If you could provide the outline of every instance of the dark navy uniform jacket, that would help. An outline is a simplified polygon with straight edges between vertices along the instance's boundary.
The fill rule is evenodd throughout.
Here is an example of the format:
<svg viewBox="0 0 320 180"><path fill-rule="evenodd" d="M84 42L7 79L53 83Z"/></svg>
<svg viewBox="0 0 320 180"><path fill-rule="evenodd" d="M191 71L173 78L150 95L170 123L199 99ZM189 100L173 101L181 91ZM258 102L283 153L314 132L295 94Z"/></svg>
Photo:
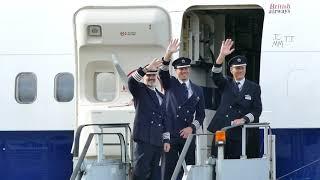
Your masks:
<svg viewBox="0 0 320 180"><path fill-rule="evenodd" d="M130 91L133 96L134 105L136 110L136 112L134 121L133 134L134 141L139 142L149 143L156 146L162 146L164 141L169 141L170 137L169 130L167 130L167 121L165 109L165 99L163 94L157 90L158 95L162 98L162 102L160 106L157 95L154 90L152 90L145 85L146 84L139 82L145 74L142 70L142 68L140 68L130 76L128 82L128 86Z"/></svg>
<svg viewBox="0 0 320 180"><path fill-rule="evenodd" d="M209 132L214 132L224 127L231 125L231 121L240 118L244 118L246 121L246 123L251 122L259 122L259 117L261 113L262 109L261 96L261 90L259 85L246 79L244 83L240 92L239 92L234 81L231 77L224 77L221 72L221 65L215 65L213 69L212 78L221 93L221 101L220 105L217 110L216 113L208 127ZM241 138L241 128L237 128L229 134L229 138L233 139L237 139ZM215 70L220 69L217 71Z"/></svg>
<svg viewBox="0 0 320 180"><path fill-rule="evenodd" d="M168 70L161 69L159 75L163 85L165 91L167 102L167 117L170 121L170 134L171 138L180 138L179 132L184 128L188 127L192 127L193 133L197 133L194 131L199 128L202 124L205 117L205 110L204 97L203 93L202 88L194 84L190 81L191 88L193 93L189 99L184 100L183 96L184 88L178 80L174 77L170 75Z"/></svg>

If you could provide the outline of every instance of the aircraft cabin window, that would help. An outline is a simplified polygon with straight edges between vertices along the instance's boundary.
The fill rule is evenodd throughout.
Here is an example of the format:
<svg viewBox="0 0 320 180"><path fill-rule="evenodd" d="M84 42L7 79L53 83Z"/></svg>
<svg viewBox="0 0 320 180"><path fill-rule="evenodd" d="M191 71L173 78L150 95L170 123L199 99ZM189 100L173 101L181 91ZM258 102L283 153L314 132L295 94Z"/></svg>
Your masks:
<svg viewBox="0 0 320 180"><path fill-rule="evenodd" d="M36 98L37 94L37 79L35 74L30 72L22 72L24 73L19 73L16 78L15 87L15 98L18 103L23 104L30 104L34 102Z"/></svg>
<svg viewBox="0 0 320 180"><path fill-rule="evenodd" d="M103 102L107 102L111 101L115 98L116 94L116 84L115 73L113 72L96 72L95 75L95 90L96 100Z"/></svg>
<svg viewBox="0 0 320 180"><path fill-rule="evenodd" d="M72 74L70 73L60 73L56 75L55 80L55 86L54 95L55 99L59 102L69 102L73 99L74 95L74 78Z"/></svg>

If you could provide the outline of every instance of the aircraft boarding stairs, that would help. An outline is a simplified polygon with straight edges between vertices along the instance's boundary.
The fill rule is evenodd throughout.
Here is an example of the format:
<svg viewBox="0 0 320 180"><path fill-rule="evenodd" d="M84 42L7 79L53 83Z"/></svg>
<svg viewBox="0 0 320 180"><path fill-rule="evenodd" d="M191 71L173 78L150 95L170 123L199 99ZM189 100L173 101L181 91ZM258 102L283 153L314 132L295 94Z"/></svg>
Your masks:
<svg viewBox="0 0 320 180"><path fill-rule="evenodd" d="M192 165L186 166L184 159L190 145L194 137L196 137L196 142L200 141L199 140L199 136L207 136L210 134L193 134L188 137L181 153L173 174L171 180L176 180L182 165L185 172L183 176L182 180L276 180L275 173L275 135L272 135L269 123L253 123L249 124L225 127L222 130L215 133L216 144L218 147L218 151L217 158L209 157L205 163L201 163L199 159L199 155L200 154L196 153L196 165ZM240 159L224 159L225 132L230 129L234 128L239 126L243 127L242 128L242 155ZM264 149L263 154L261 158L247 159L246 152L246 129L250 128L259 128L263 129L264 135L263 141ZM196 146L196 152L200 152L199 146Z"/></svg>
<svg viewBox="0 0 320 180"><path fill-rule="evenodd" d="M124 123L120 124L88 124L79 126L76 132L73 150L73 158L74 168L70 180L106 180L104 179L113 180L129 180L130 178L131 167L132 163L130 159L133 155L132 145L131 130L129 123ZM118 136L120 143L115 145L120 145L121 152L120 159L106 159L104 153L104 146L111 145L115 144L104 144L103 137L107 135ZM80 156L79 155L79 149L80 137L82 130L86 127L98 127L100 130L100 132L90 133L86 141ZM87 153L92 140L94 136L98 136L97 139L97 158L95 159L86 158ZM104 133L103 129L120 129L124 130L124 136L121 131L114 133Z"/></svg>
<svg viewBox="0 0 320 180"><path fill-rule="evenodd" d="M188 137L181 153L173 174L171 180L176 180L182 166L184 170L183 180L235 180L239 179L252 180L275 180L275 136L271 134L269 123L253 123L242 125L242 155L240 159L224 159L224 153L225 133L223 132L239 126L232 126L224 128L215 134L216 139L216 143L218 147L218 153L217 158L209 157L205 163L202 163L199 157L201 156L200 146L198 144L200 136L207 136L213 134L193 134ZM132 146L131 130L128 124L87 124L79 127L76 131L73 154L75 167L72 174L70 180L130 180L131 178L132 163L128 155L132 156ZM263 129L264 138L263 139L264 150L261 158L247 159L246 153L246 129L250 128L259 128ZM116 135L119 137L121 150L121 160L110 160L104 158L103 151L103 135ZM79 142L82 129L87 126L97 126L101 129L101 133L90 133L80 156L79 155ZM184 159L193 138L196 138L196 165L186 165ZM93 160L86 159L86 153L94 136L98 136L98 144L97 159ZM121 133L102 133L104 128L125 128L125 136Z"/></svg>

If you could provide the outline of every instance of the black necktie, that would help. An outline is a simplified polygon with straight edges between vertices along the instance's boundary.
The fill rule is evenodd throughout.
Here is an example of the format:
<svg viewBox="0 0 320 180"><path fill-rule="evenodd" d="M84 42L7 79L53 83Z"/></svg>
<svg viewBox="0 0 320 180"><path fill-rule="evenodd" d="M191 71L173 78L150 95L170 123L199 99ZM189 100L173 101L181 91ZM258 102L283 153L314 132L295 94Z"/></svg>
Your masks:
<svg viewBox="0 0 320 180"><path fill-rule="evenodd" d="M238 91L240 92L240 86L239 88L240 82L237 82L235 83Z"/></svg>
<svg viewBox="0 0 320 180"><path fill-rule="evenodd" d="M183 83L181 84L183 88L183 96L184 100L187 100L188 98L188 90L186 84L187 83Z"/></svg>
<svg viewBox="0 0 320 180"><path fill-rule="evenodd" d="M162 104L162 99L160 95L158 94L156 90L154 90L156 97L160 105Z"/></svg>
<svg viewBox="0 0 320 180"><path fill-rule="evenodd" d="M159 104L159 102L158 98L156 94L156 91L155 90L151 90L151 92L150 92L153 99Z"/></svg>

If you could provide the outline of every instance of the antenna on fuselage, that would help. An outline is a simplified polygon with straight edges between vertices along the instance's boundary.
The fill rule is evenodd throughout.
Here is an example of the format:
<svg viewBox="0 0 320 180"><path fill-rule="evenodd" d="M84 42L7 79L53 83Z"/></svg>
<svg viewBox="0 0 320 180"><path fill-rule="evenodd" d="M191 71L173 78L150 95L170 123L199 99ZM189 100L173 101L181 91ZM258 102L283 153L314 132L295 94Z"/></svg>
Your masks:
<svg viewBox="0 0 320 180"><path fill-rule="evenodd" d="M115 54L112 54L112 60L115 67L124 86L127 90L128 88L128 78L126 74L120 65L118 59Z"/></svg>

